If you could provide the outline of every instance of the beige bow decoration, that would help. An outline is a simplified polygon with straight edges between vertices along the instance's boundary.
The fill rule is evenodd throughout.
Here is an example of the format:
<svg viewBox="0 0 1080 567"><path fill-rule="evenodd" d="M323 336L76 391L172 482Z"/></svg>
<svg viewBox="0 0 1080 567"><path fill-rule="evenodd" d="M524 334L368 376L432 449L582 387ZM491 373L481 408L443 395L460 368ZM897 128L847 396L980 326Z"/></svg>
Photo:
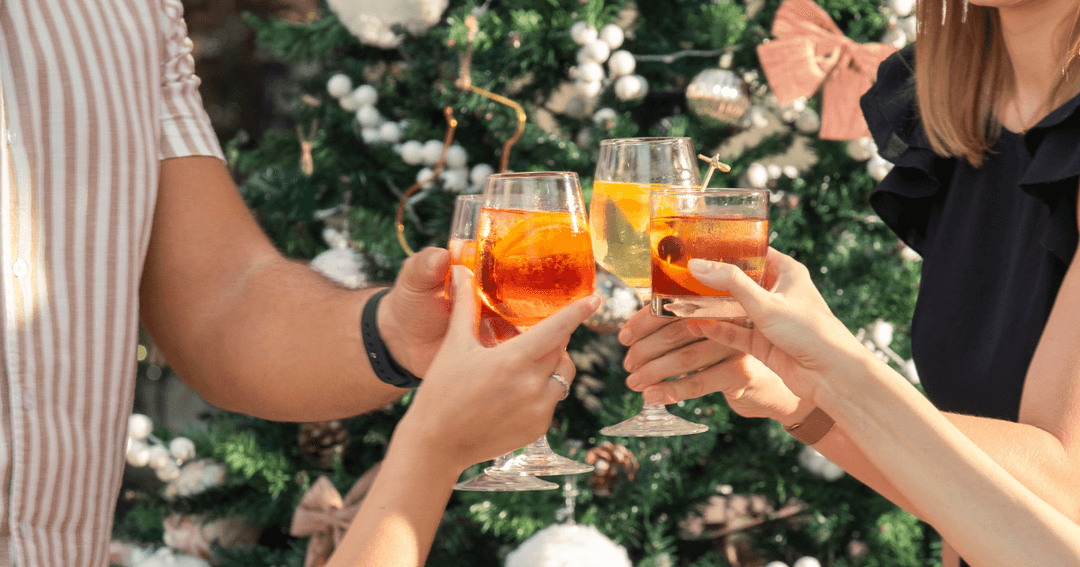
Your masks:
<svg viewBox="0 0 1080 567"><path fill-rule="evenodd" d="M290 534L296 537L310 537L304 567L323 567L343 537L352 520L358 511L364 497L374 481L381 463L375 465L361 476L343 498L327 476L320 476L302 498L293 516L290 528Z"/></svg>
<svg viewBox="0 0 1080 567"><path fill-rule="evenodd" d="M874 82L879 64L897 49L891 46L879 43L858 44L845 36L824 9L811 0L785 0L778 9L771 31L774 39L757 47L758 56L770 87L776 95L780 105L787 105L799 98L813 96L819 89L823 91L820 138L828 140L846 140L870 135L859 106L859 99Z"/></svg>

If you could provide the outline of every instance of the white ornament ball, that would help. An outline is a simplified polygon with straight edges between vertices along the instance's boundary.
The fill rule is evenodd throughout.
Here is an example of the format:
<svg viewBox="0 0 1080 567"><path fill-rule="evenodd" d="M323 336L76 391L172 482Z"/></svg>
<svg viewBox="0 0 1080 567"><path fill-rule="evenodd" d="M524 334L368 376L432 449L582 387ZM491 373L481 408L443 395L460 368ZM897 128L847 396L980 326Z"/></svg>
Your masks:
<svg viewBox="0 0 1080 567"><path fill-rule="evenodd" d="M370 85L364 84L359 86L353 91L351 96L362 106L374 106L378 100L378 94L376 89Z"/></svg>
<svg viewBox="0 0 1080 567"><path fill-rule="evenodd" d="M888 3L889 8L898 16L902 18L911 15L914 9L916 0L889 0Z"/></svg>
<svg viewBox="0 0 1080 567"><path fill-rule="evenodd" d="M913 384L920 384L920 379L915 364L913 360L907 360L902 367L902 374Z"/></svg>
<svg viewBox="0 0 1080 567"><path fill-rule="evenodd" d="M416 182L421 183L421 185L424 189L428 189L434 187L434 173L431 168L425 167L418 172L416 178Z"/></svg>
<svg viewBox="0 0 1080 567"><path fill-rule="evenodd" d="M488 176L494 173L494 168L490 165L481 163L476 165L471 169L469 177L472 184L476 186L483 186Z"/></svg>
<svg viewBox="0 0 1080 567"><path fill-rule="evenodd" d="M310 268L342 286L352 289L359 288L367 283L362 270L363 266L360 256L351 248L346 246L323 251L312 259L309 264Z"/></svg>
<svg viewBox="0 0 1080 567"><path fill-rule="evenodd" d="M595 27L587 22L579 21L573 24L570 29L570 35L573 41L579 45L586 45L598 39L598 32Z"/></svg>
<svg viewBox="0 0 1080 567"><path fill-rule="evenodd" d="M169 442L168 449L173 458L177 460L179 465L194 458L196 453L196 448L194 442L185 437L177 437Z"/></svg>
<svg viewBox="0 0 1080 567"><path fill-rule="evenodd" d="M612 541L595 527L590 525L574 525L554 524L537 532L507 556L505 567L557 567L578 566L633 567L626 549Z"/></svg>
<svg viewBox="0 0 1080 567"><path fill-rule="evenodd" d="M399 142L402 136L401 129L397 123L391 122L386 122L381 125L378 130L379 132L379 138L386 143L395 144Z"/></svg>
<svg viewBox="0 0 1080 567"><path fill-rule="evenodd" d="M339 99L350 94L352 91L352 82L349 76L340 73L334 75L328 80L327 87L328 93L334 98Z"/></svg>
<svg viewBox="0 0 1080 567"><path fill-rule="evenodd" d="M764 567L787 567L789 566L785 563L781 561L773 561L769 563Z"/></svg>
<svg viewBox="0 0 1080 567"><path fill-rule="evenodd" d="M617 118L617 114L615 110L607 106L596 111L593 116L593 120L597 125L606 126L609 122L613 122Z"/></svg>
<svg viewBox="0 0 1080 567"><path fill-rule="evenodd" d="M365 144L376 144L382 142L379 132L379 128L375 127L370 128L362 128L361 132L361 136Z"/></svg>
<svg viewBox="0 0 1080 567"><path fill-rule="evenodd" d="M922 259L919 253L913 249L905 245L900 251L900 256L904 259L908 261L913 262L921 261Z"/></svg>
<svg viewBox="0 0 1080 567"><path fill-rule="evenodd" d="M893 164L884 159L879 155L876 154L867 161L867 171L875 180L879 181L883 180L893 167Z"/></svg>
<svg viewBox="0 0 1080 567"><path fill-rule="evenodd" d="M882 349L889 348L893 340L894 327L890 322L879 319L871 325L870 332L871 338L876 346Z"/></svg>
<svg viewBox="0 0 1080 567"><path fill-rule="evenodd" d="M616 80L614 88L616 96L621 100L625 101L636 100L644 98L648 92L648 84L644 77L637 75L625 75Z"/></svg>
<svg viewBox="0 0 1080 567"><path fill-rule="evenodd" d="M180 470L178 466L175 462L170 460L163 466L155 469L156 476L163 482L170 482L177 478L180 474Z"/></svg>
<svg viewBox="0 0 1080 567"><path fill-rule="evenodd" d="M467 161L467 151L460 145L455 144L447 149L446 162L446 166L449 168L462 168L466 167Z"/></svg>
<svg viewBox="0 0 1080 567"><path fill-rule="evenodd" d="M599 39L584 46L582 49L589 60L599 63L607 61L611 53L611 49L607 43Z"/></svg>
<svg viewBox="0 0 1080 567"><path fill-rule="evenodd" d="M816 558L809 556L804 556L795 561L792 567L821 567L820 562Z"/></svg>
<svg viewBox="0 0 1080 567"><path fill-rule="evenodd" d="M747 182L754 188L761 189L767 186L769 179L769 175L767 167L757 161L749 165L746 171Z"/></svg>
<svg viewBox="0 0 1080 567"><path fill-rule="evenodd" d="M145 439L152 433L153 427L152 421L148 416L141 414L133 414L129 417L128 432L128 436L137 439Z"/></svg>
<svg viewBox="0 0 1080 567"><path fill-rule="evenodd" d="M140 561L132 563L130 567L211 567L208 562L198 557L192 555L175 553L170 547L164 547L152 555L144 558Z"/></svg>
<svg viewBox="0 0 1080 567"><path fill-rule="evenodd" d="M598 95L602 89L602 83L599 81L586 81L578 80L576 83L576 87L580 95L586 98L592 98Z"/></svg>
<svg viewBox="0 0 1080 567"><path fill-rule="evenodd" d="M424 146L419 141L411 140L401 144L399 152L404 162L410 165L420 165L424 159Z"/></svg>
<svg viewBox="0 0 1080 567"><path fill-rule="evenodd" d="M606 24L599 32L599 38L607 44L611 50L618 49L623 43L625 39L625 34L622 28L615 24Z"/></svg>
<svg viewBox="0 0 1080 567"><path fill-rule="evenodd" d="M821 123L821 119L817 112L812 109L807 108L798 113L795 119L794 123L797 130L804 134L814 134L820 129Z"/></svg>
<svg viewBox="0 0 1080 567"><path fill-rule="evenodd" d="M799 173L798 168L792 165L786 165L788 166L783 166L782 171L784 176L790 179L796 179L799 177Z"/></svg>
<svg viewBox="0 0 1080 567"><path fill-rule="evenodd" d="M457 192L462 192L468 187L469 173L468 169L455 168L444 170L441 174L443 188L448 191Z"/></svg>
<svg viewBox="0 0 1080 567"><path fill-rule="evenodd" d="M633 74L636 67L636 60L631 52L624 50L618 50L611 54L607 61L608 68L609 72L612 77L619 77Z"/></svg>
<svg viewBox="0 0 1080 567"><path fill-rule="evenodd" d="M134 467L144 467L149 463L150 455L150 448L147 444L140 440L130 439L126 453L126 459L127 463Z"/></svg>
<svg viewBox="0 0 1080 567"><path fill-rule="evenodd" d="M348 112L355 112L360 109L361 105L358 101L350 95L348 95L339 99L339 103L342 109Z"/></svg>
<svg viewBox="0 0 1080 567"><path fill-rule="evenodd" d="M766 168L768 175L770 181L778 180L783 174L783 169L780 165L776 164L768 164Z"/></svg>
<svg viewBox="0 0 1080 567"><path fill-rule="evenodd" d="M422 163L428 166L433 166L437 164L441 158L444 146L444 142L437 140L430 140L425 142L422 149Z"/></svg>
<svg viewBox="0 0 1080 567"><path fill-rule="evenodd" d="M178 497L188 497L196 495L223 484L227 474L227 466L208 458L186 463L180 470L180 474L164 488L163 495L167 500L173 500Z"/></svg>
<svg viewBox="0 0 1080 567"><path fill-rule="evenodd" d="M890 27L883 35L881 39L881 43L895 47L896 49L900 49L908 44L909 39L904 31L898 27Z"/></svg>
<svg viewBox="0 0 1080 567"><path fill-rule="evenodd" d="M361 106L356 113L356 120L364 129L377 129L381 120L381 115L375 107L371 106Z"/></svg>
<svg viewBox="0 0 1080 567"><path fill-rule="evenodd" d="M857 161L864 161L868 160L876 154L876 146L871 137L867 136L849 140L846 145L846 152L848 156Z"/></svg>
<svg viewBox="0 0 1080 567"><path fill-rule="evenodd" d="M722 54L718 61L719 66L723 69L730 69L733 64L733 53L729 51Z"/></svg>
<svg viewBox="0 0 1080 567"><path fill-rule="evenodd" d="M912 15L911 16L900 18L897 23L897 27L903 31L909 42L913 42L917 36L917 20L916 16Z"/></svg>
<svg viewBox="0 0 1080 567"><path fill-rule="evenodd" d="M577 80L583 82L600 82L604 77L603 67L598 63L594 61L590 61L579 65L578 64L576 75Z"/></svg>
<svg viewBox="0 0 1080 567"><path fill-rule="evenodd" d="M747 117L750 125L755 128L764 128L769 125L769 121L767 111L761 106L754 105L749 108L747 112Z"/></svg>
<svg viewBox="0 0 1080 567"><path fill-rule="evenodd" d="M148 465L153 469L158 470L173 462L168 449L164 446L159 444L153 444L149 450L149 458Z"/></svg>
<svg viewBox="0 0 1080 567"><path fill-rule="evenodd" d="M804 468L813 474L828 481L834 481L842 477L846 474L844 470L810 446L804 446L797 457L799 464Z"/></svg>

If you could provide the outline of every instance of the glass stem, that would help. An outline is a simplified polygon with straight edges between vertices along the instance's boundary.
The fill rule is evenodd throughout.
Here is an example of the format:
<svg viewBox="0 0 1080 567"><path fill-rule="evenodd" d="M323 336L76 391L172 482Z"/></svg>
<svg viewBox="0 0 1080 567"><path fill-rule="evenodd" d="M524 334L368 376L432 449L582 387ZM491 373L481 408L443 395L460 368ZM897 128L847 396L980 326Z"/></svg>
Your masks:
<svg viewBox="0 0 1080 567"><path fill-rule="evenodd" d="M546 434L536 441L527 445L525 453L530 457L538 457L553 453L549 445Z"/></svg>
<svg viewBox="0 0 1080 567"><path fill-rule="evenodd" d="M645 403L640 414L644 416L647 419L660 419L670 415L665 406L664 405Z"/></svg>
<svg viewBox="0 0 1080 567"><path fill-rule="evenodd" d="M507 453L495 458L493 461L493 467L497 468L501 467L515 456L513 452L509 452Z"/></svg>

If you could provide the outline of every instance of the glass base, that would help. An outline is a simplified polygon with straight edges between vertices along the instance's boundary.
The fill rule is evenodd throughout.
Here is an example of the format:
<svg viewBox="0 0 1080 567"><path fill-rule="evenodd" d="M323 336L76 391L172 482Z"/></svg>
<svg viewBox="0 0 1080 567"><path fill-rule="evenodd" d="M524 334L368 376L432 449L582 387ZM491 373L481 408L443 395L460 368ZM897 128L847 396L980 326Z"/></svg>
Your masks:
<svg viewBox="0 0 1080 567"><path fill-rule="evenodd" d="M707 425L694 423L670 414L663 405L645 404L641 412L633 417L620 423L600 429L600 433L607 436L638 437L665 437L703 433L709 430Z"/></svg>
<svg viewBox="0 0 1080 567"><path fill-rule="evenodd" d="M657 316L667 317L712 319L728 321L741 324L749 328L752 324L742 306L731 296L675 296L653 295L652 300L652 313Z"/></svg>
<svg viewBox="0 0 1080 567"><path fill-rule="evenodd" d="M453 485L455 490L468 491L529 491L552 490L559 488L559 484L542 480L533 476L521 474L517 475L501 474L488 474L486 472Z"/></svg>
<svg viewBox="0 0 1080 567"><path fill-rule="evenodd" d="M484 471L492 475L518 475L523 474L541 476L549 476L581 474L590 472L594 470L594 466L578 462L549 451L545 452L526 452L515 457L503 465L496 467L490 467Z"/></svg>

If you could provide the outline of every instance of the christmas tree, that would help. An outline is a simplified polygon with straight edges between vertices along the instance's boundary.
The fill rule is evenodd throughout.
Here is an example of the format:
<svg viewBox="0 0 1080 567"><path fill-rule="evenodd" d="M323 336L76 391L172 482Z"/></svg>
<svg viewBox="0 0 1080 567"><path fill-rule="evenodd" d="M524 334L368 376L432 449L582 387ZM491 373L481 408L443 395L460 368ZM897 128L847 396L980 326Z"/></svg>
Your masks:
<svg viewBox="0 0 1080 567"><path fill-rule="evenodd" d="M309 65L290 114L295 129L271 130L255 141L233 140L226 145L230 166L264 229L283 252L352 287L389 283L410 249L445 245L455 194L476 191L491 171L565 170L577 172L588 200L600 139L647 136L687 136L702 154L717 155L733 169L713 175L711 185L770 188L772 246L807 264L832 310L875 351L911 377L907 330L918 284L919 260L874 216L865 199L888 168L864 133L837 136L836 107L830 107L830 74L791 101L792 84L814 83L791 67L763 69L781 0L640 2L591 0L424 1L394 2L382 19L364 13L366 2L331 0L328 8L306 23L250 16L259 44L283 60ZM773 421L738 417L718 394L671 406L671 412L709 426L704 434L666 438L606 438L598 430L638 413L642 397L624 386L623 349L610 333L635 309L615 281L602 279L606 303L569 345L579 373L571 396L558 406L549 437L555 451L598 466L594 473L562 479L564 490L520 493L454 493L428 563L434 566L535 565L558 554L558 533L592 544L594 564L650 566L811 565L912 567L936 563L936 536L922 524L790 437ZM117 539L173 548L225 566L301 565L313 538L289 535L299 502L323 475L344 495L381 459L394 426L409 405L409 396L379 411L338 422L307 424L276 423L221 412L203 428L183 432L194 441L196 460L156 458L166 488L127 495L115 528ZM814 61L819 71L862 44L885 43L895 49L914 36L913 5L905 1L822 0L835 29L821 32L841 47ZM167 443L177 433L144 426L136 449ZM848 97L847 116L860 113ZM140 453L132 464L154 463Z"/></svg>

